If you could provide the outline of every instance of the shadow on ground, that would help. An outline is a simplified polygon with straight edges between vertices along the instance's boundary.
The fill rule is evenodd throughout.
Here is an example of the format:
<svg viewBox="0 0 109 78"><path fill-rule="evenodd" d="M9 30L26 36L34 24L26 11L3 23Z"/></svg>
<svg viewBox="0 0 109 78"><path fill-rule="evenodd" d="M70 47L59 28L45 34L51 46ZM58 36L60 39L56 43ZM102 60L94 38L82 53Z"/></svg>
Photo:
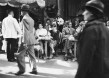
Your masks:
<svg viewBox="0 0 109 78"><path fill-rule="evenodd" d="M31 69L29 66L29 64L26 64L26 68L27 72L24 74L20 76L13 75L18 71L17 63L15 62L8 62L6 58L6 54L0 54L0 78L74 78L75 74L76 74L77 64L76 62L68 61L64 61L60 58L62 57L58 57L54 59L48 60L39 60L38 64L37 62L37 66L38 74L37 75L33 75L29 73Z"/></svg>

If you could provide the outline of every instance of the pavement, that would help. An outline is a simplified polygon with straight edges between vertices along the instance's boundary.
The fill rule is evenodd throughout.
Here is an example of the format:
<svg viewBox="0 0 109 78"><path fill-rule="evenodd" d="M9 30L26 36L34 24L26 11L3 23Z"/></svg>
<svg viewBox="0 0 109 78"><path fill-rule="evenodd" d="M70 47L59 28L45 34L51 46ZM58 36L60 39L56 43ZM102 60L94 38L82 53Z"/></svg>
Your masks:
<svg viewBox="0 0 109 78"><path fill-rule="evenodd" d="M59 56L54 59L47 60L43 60L39 59L39 62L37 59L37 69L38 73L39 74L35 75L29 73L32 69L31 70L32 66L31 68L28 62L29 62L29 61L28 57L24 57L27 59L25 59L26 63L26 71L23 75L19 76L14 75L19 69L18 70L17 63L15 62L8 62L6 56L7 58L6 53L0 53L0 78L74 78L75 74L76 74L77 68L78 67L77 62L74 62L70 60L66 61L64 61L62 56Z"/></svg>

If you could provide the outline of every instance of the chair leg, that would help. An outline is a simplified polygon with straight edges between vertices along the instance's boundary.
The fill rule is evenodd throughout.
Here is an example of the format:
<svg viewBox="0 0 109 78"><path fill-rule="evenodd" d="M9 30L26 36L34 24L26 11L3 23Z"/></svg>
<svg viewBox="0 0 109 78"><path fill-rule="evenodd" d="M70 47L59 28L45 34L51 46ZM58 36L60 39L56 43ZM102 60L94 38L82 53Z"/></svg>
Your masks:
<svg viewBox="0 0 109 78"><path fill-rule="evenodd" d="M40 53L39 55L40 51L39 49L38 54L38 64L39 62L39 57Z"/></svg>

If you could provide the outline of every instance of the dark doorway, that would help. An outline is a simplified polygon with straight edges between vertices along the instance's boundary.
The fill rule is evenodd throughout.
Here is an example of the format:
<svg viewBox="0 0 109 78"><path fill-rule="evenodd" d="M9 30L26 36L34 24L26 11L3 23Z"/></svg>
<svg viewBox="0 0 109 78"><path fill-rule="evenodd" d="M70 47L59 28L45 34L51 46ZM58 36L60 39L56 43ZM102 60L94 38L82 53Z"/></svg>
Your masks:
<svg viewBox="0 0 109 78"><path fill-rule="evenodd" d="M7 15L7 11L10 9L14 11L14 17L18 20L20 15L19 12L19 7L12 7L8 5L4 6L0 6L0 21L2 21Z"/></svg>

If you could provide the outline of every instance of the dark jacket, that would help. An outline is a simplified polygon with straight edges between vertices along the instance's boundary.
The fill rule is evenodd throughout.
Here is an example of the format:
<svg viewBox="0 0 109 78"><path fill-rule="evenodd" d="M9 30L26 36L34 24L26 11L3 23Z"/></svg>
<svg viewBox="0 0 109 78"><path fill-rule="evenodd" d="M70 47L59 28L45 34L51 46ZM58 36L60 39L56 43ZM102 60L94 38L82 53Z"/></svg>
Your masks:
<svg viewBox="0 0 109 78"><path fill-rule="evenodd" d="M60 33L57 29L57 32L55 32L52 30L50 31L52 38L53 36L53 40L59 40L59 37Z"/></svg>
<svg viewBox="0 0 109 78"><path fill-rule="evenodd" d="M86 25L84 29L79 38L78 43L78 51L77 49L78 55L78 64L79 64L76 76L75 78L109 78L109 31L102 20L91 20L93 21L89 21Z"/></svg>

